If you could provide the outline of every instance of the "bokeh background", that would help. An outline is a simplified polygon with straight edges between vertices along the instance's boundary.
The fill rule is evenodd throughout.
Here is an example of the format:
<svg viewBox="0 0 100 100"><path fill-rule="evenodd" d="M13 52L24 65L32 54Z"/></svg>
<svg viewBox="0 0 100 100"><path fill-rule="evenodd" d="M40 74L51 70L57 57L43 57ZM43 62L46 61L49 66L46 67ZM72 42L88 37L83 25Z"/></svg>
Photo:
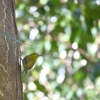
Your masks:
<svg viewBox="0 0 100 100"><path fill-rule="evenodd" d="M24 96L24 100L100 100L100 94L99 96L100 90L100 48L100 0L20 0L16 1L16 17L19 34L20 41L24 42L21 46L22 58L34 52L44 55L38 59L35 65L35 68L29 71L28 74L22 73L23 90Z"/></svg>

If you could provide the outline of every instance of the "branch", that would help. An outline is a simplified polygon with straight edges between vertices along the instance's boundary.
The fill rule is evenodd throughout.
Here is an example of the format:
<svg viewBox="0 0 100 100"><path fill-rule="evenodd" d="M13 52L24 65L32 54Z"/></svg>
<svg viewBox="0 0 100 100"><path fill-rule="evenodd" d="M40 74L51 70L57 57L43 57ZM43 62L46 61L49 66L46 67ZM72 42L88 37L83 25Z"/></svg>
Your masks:
<svg viewBox="0 0 100 100"><path fill-rule="evenodd" d="M57 42L63 43L64 44L70 49L79 51L81 55L83 55L86 59L92 63L96 63L96 60L92 57L84 50L78 47L77 49L73 49L72 46L72 44L71 43L59 40L58 37L56 37L52 35L50 36Z"/></svg>

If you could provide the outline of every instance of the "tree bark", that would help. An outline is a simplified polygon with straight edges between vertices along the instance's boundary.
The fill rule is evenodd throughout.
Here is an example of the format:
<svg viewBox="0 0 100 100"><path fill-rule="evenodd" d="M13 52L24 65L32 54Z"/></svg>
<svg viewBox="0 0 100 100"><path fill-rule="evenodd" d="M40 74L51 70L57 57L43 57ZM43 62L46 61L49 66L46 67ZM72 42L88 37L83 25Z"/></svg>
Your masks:
<svg viewBox="0 0 100 100"><path fill-rule="evenodd" d="M20 54L19 43L17 43L4 35L1 35L0 33L0 100L23 100L22 90L21 73L21 68L19 66L19 60ZM3 31L8 33L15 38L18 39L18 34L15 22L15 17L14 4L13 0L0 0L0 30L4 30Z"/></svg>

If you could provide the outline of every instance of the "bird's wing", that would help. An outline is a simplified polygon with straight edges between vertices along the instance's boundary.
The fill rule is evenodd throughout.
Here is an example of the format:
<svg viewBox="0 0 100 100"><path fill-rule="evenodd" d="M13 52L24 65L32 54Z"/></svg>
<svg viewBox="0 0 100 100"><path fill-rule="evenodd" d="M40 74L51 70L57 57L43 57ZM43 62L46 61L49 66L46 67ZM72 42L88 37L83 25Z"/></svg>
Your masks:
<svg viewBox="0 0 100 100"><path fill-rule="evenodd" d="M26 57L23 61L23 63L28 64L30 60L31 59L27 57L27 60Z"/></svg>

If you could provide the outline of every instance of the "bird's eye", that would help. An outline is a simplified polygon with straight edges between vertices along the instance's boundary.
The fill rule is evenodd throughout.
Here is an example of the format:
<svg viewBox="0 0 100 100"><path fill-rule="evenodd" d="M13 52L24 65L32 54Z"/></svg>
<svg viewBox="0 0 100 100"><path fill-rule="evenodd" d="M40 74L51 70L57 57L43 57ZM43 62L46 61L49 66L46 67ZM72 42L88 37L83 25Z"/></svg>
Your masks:
<svg viewBox="0 0 100 100"><path fill-rule="evenodd" d="M35 56L36 57L37 57L36 53Z"/></svg>

